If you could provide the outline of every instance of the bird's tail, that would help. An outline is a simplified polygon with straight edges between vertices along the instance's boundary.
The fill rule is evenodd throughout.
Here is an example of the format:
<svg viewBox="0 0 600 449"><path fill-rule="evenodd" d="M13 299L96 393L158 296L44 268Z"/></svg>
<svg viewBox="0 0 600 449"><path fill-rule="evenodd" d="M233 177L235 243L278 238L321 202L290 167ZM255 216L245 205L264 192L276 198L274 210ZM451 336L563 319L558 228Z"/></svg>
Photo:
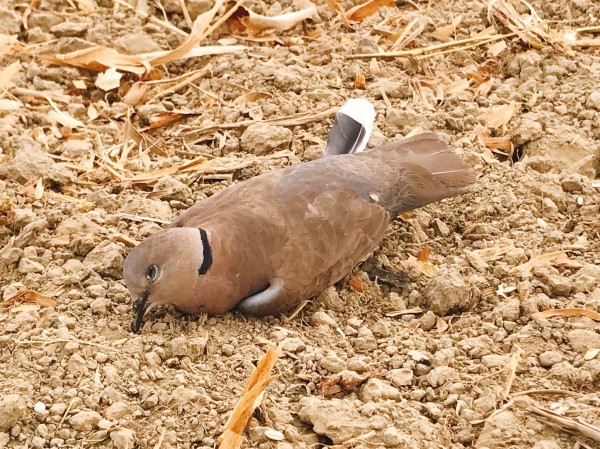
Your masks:
<svg viewBox="0 0 600 449"><path fill-rule="evenodd" d="M397 194L388 196L387 208L392 214L396 214L411 210L442 199L456 196L465 192L476 180L476 175L466 163L456 154L437 135L430 133L418 135L397 141L387 143L365 153L365 156L372 157L397 171L398 176L394 176L394 186L393 191Z"/></svg>

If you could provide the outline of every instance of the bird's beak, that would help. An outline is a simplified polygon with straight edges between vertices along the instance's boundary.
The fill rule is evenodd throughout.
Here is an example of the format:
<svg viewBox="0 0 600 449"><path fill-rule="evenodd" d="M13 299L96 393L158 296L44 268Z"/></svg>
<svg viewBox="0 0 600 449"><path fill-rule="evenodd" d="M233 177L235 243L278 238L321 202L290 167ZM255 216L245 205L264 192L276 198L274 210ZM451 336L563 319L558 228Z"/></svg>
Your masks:
<svg viewBox="0 0 600 449"><path fill-rule="evenodd" d="M131 325L131 331L134 333L138 333L143 323L143 319L148 307L147 301L149 296L149 292L147 291L143 293L141 298L134 301L133 305L134 315L135 315L134 320Z"/></svg>

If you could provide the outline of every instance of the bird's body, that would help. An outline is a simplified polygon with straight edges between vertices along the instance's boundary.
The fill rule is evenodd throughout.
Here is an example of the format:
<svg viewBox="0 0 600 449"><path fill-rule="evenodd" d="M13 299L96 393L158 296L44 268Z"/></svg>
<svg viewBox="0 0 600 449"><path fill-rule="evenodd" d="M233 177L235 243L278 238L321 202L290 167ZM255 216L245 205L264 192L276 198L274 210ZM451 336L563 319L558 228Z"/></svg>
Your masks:
<svg viewBox="0 0 600 449"><path fill-rule="evenodd" d="M474 174L435 134L424 134L384 145L367 152L329 156L266 173L234 185L187 210L166 229L150 237L131 252L125 263L124 274L127 285L134 297L148 299L152 302L174 304L184 312L218 314L234 308L256 315L275 314L288 310L341 279L373 252L384 237L391 219L400 213L464 192L474 181ZM160 273L155 280L150 280L147 270L154 265Z"/></svg>

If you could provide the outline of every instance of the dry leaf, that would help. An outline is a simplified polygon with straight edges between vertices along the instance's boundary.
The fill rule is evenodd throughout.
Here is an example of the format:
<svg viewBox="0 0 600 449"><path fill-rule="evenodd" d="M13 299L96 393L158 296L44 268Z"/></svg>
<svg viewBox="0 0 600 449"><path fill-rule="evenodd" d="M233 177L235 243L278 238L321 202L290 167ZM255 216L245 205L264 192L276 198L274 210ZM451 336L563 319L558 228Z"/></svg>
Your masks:
<svg viewBox="0 0 600 449"><path fill-rule="evenodd" d="M112 67L103 72L98 74L97 78L95 82L95 86L104 91L109 91L117 88L120 86L120 82L123 75L122 73L118 72L116 68Z"/></svg>
<svg viewBox="0 0 600 449"><path fill-rule="evenodd" d="M430 254L432 250L431 247L426 246L420 250L419 251L417 255L417 260L420 262L427 262L429 259Z"/></svg>
<svg viewBox="0 0 600 449"><path fill-rule="evenodd" d="M14 111L19 109L24 106L23 105L20 101L16 100L2 99L0 99L0 111Z"/></svg>
<svg viewBox="0 0 600 449"><path fill-rule="evenodd" d="M17 50L21 45L18 39L18 35L12 35L0 34L0 55L6 55L11 54Z"/></svg>
<svg viewBox="0 0 600 449"><path fill-rule="evenodd" d="M233 101L233 104L244 106L251 102L255 102L262 98L266 98L271 97L271 94L265 92L251 91L245 94L238 97Z"/></svg>
<svg viewBox="0 0 600 449"><path fill-rule="evenodd" d="M584 360L588 361L591 360L595 359L600 353L600 348L592 348L587 351L584 356Z"/></svg>
<svg viewBox="0 0 600 449"><path fill-rule="evenodd" d="M362 90L366 89L366 81L365 76L361 74L357 74L355 80L355 88L358 89L362 89Z"/></svg>
<svg viewBox="0 0 600 449"><path fill-rule="evenodd" d="M351 28L347 17L342 6L338 0L325 0L328 5L333 12L337 13L337 14L340 18L346 27Z"/></svg>
<svg viewBox="0 0 600 449"><path fill-rule="evenodd" d="M153 66L160 65L178 59L197 46L200 40L205 37L204 33L208 30L210 23L224 2L224 0L216 0L212 8L196 17L193 24L190 34L182 44L174 50L170 51L165 54L152 59L149 63Z"/></svg>
<svg viewBox="0 0 600 449"><path fill-rule="evenodd" d="M406 315L411 315L420 314L424 312L421 308L418 307L407 309L395 311L390 311L385 314L388 317L394 317Z"/></svg>
<svg viewBox="0 0 600 449"><path fill-rule="evenodd" d="M506 125L511 119L519 106L516 103L512 102L511 103L497 107L483 115L484 121L487 126L494 128L500 128Z"/></svg>
<svg viewBox="0 0 600 449"><path fill-rule="evenodd" d="M148 88L147 84L141 81L138 81L133 84L127 93L123 96L122 101L127 104L131 106L135 106L140 103Z"/></svg>
<svg viewBox="0 0 600 449"><path fill-rule="evenodd" d="M395 0L371 0L363 4L355 6L347 10L345 14L348 20L353 21L357 21L359 22L376 13L381 7L386 6L392 7L396 5Z"/></svg>
<svg viewBox="0 0 600 449"><path fill-rule="evenodd" d="M98 110L96 109L92 103L91 102L87 110L87 114L89 119L92 120L96 119L100 114Z"/></svg>
<svg viewBox="0 0 600 449"><path fill-rule="evenodd" d="M480 85L489 80L489 77L485 78L480 74L476 72L472 71L471 71L467 73L467 75L468 79L472 80L479 85Z"/></svg>
<svg viewBox="0 0 600 449"><path fill-rule="evenodd" d="M600 321L600 313L593 311L585 309L577 308L566 308L562 309L552 309L532 314L532 318L539 318L562 317L577 317L584 316L596 321Z"/></svg>
<svg viewBox="0 0 600 449"><path fill-rule="evenodd" d="M445 91L446 95L456 94L464 92L464 91L470 87L470 83L468 79L459 79L459 80L445 87Z"/></svg>
<svg viewBox="0 0 600 449"><path fill-rule="evenodd" d="M34 303L41 307L54 307L58 304L54 298L40 294L31 290L22 290L12 297L4 301L3 306L6 307L10 306L10 304L23 303L25 302Z"/></svg>
<svg viewBox="0 0 600 449"><path fill-rule="evenodd" d="M182 119L187 116L199 115L195 113L186 113L174 111L164 111L150 117L149 121L150 123L149 129L153 129L168 126Z"/></svg>
<svg viewBox="0 0 600 449"><path fill-rule="evenodd" d="M508 155L512 155L514 150L514 146L509 138L501 136L497 137L491 137L488 135L482 134L478 134L478 140L487 148L494 150L501 150Z"/></svg>
<svg viewBox="0 0 600 449"><path fill-rule="evenodd" d="M406 270L413 268L417 269L421 273L428 277L433 277L438 273L439 269L438 267L427 261L418 261L415 257L411 256L406 260L400 262L400 265Z"/></svg>
<svg viewBox="0 0 600 449"><path fill-rule="evenodd" d="M71 85L72 83L72 88L75 92L79 94L82 93L87 90L87 84L85 80L72 80Z"/></svg>
<svg viewBox="0 0 600 449"><path fill-rule="evenodd" d="M114 49L102 46L96 46L64 54L60 54L48 59L51 62L60 63L99 72L103 72L110 68L115 68L125 72L129 72L141 75L146 72L145 61L139 56L122 54Z"/></svg>
<svg viewBox="0 0 600 449"><path fill-rule="evenodd" d="M507 48L507 44L504 40L500 40L495 43L491 44L488 48L488 53L491 57L495 57L499 55L501 53Z"/></svg>
<svg viewBox="0 0 600 449"><path fill-rule="evenodd" d="M0 73L0 92L3 92L8 86L13 79L21 69L21 64L18 60L9 65L4 69Z"/></svg>
<svg viewBox="0 0 600 449"><path fill-rule="evenodd" d="M292 28L304 20L314 17L317 13L317 9L315 5L310 2L306 2L309 6L301 10L270 17L258 14L247 8L240 6L240 9L244 10L247 15L242 12L239 19L245 27L254 32L261 32L269 30L276 31L284 31ZM240 14L238 11L236 14Z"/></svg>
<svg viewBox="0 0 600 449"><path fill-rule="evenodd" d="M362 374L359 374L354 371L344 370L340 372L321 379L320 386L321 394L325 396L329 396L342 391L351 391L357 388L362 383L368 379L378 376L378 371L373 371Z"/></svg>
<svg viewBox="0 0 600 449"><path fill-rule="evenodd" d="M264 434L264 435L271 440L276 441L281 441L285 440L285 435L281 432L271 428L265 429Z"/></svg>
<svg viewBox="0 0 600 449"><path fill-rule="evenodd" d="M582 265L578 262L569 258L564 251L559 251L532 257L528 262L527 262L516 267L517 270L532 272L530 271L537 266L549 265L554 266L559 266L569 268L581 268Z"/></svg>
<svg viewBox="0 0 600 449"><path fill-rule="evenodd" d="M451 37L462 20L462 16L457 16L450 24L442 26L438 28L434 31L434 35L442 39L447 39Z"/></svg>
<svg viewBox="0 0 600 449"><path fill-rule="evenodd" d="M49 118L65 127L70 128L84 127L84 124L78 120L74 118L67 113L60 110L50 97L43 95L50 104L53 110L48 113Z"/></svg>
<svg viewBox="0 0 600 449"><path fill-rule="evenodd" d="M369 65L369 69L372 75L375 76L379 75L381 72L381 70L377 61L374 57L370 61Z"/></svg>
<svg viewBox="0 0 600 449"><path fill-rule="evenodd" d="M348 282L348 283L353 290L359 293L362 293L367 290L367 286L362 282L356 278L351 278Z"/></svg>
<svg viewBox="0 0 600 449"><path fill-rule="evenodd" d="M76 0L78 6L80 10L81 10L85 13L89 13L94 11L98 9L98 7L95 1L96 0Z"/></svg>
<svg viewBox="0 0 600 449"><path fill-rule="evenodd" d="M44 187L42 178L39 178L36 183L35 190L35 194L34 196L36 200L38 200L42 198L44 193Z"/></svg>

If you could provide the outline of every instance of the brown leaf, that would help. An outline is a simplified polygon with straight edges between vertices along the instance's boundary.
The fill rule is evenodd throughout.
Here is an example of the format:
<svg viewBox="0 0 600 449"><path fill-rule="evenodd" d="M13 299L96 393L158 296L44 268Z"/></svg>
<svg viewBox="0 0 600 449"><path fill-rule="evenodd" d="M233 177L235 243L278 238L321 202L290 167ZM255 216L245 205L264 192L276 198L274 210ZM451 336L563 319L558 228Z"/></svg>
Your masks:
<svg viewBox="0 0 600 449"><path fill-rule="evenodd" d="M434 31L434 35L435 35L439 38L443 39L447 39L451 37L462 20L462 16L457 16L450 24L442 26L438 28Z"/></svg>
<svg viewBox="0 0 600 449"><path fill-rule="evenodd" d="M529 261L516 267L517 270L526 271L530 272L535 267L544 265L559 266L569 268L581 268L582 265L578 262L569 258L564 251L558 251L532 257Z"/></svg>
<svg viewBox="0 0 600 449"><path fill-rule="evenodd" d="M430 246L426 246L420 250L419 251L417 255L417 260L420 262L427 262L429 259L430 254L432 250Z"/></svg>
<svg viewBox="0 0 600 449"><path fill-rule="evenodd" d="M376 377L379 374L377 370L368 372L363 374L359 374L354 371L345 370L338 373L322 378L320 384L321 395L329 396L337 393L341 391L351 391L357 388L363 382L370 378Z"/></svg>
<svg viewBox="0 0 600 449"><path fill-rule="evenodd" d="M562 309L552 309L539 312L532 314L532 318L539 318L562 317L577 317L584 316L596 321L600 321L600 313L590 310L578 308L566 308Z"/></svg>
<svg viewBox="0 0 600 449"><path fill-rule="evenodd" d="M58 304L54 298L40 294L31 290L22 290L12 297L4 301L3 307L11 306L9 304L23 303L27 302L36 304L41 307L54 307Z"/></svg>
<svg viewBox="0 0 600 449"><path fill-rule="evenodd" d="M342 6L338 0L325 0L329 7L333 12L338 14L343 23L346 27L351 28L350 24L347 18Z"/></svg>
<svg viewBox="0 0 600 449"><path fill-rule="evenodd" d="M152 129L168 126L188 116L198 115L194 113L187 113L171 111L164 111L149 117L150 124L149 128Z"/></svg>
<svg viewBox="0 0 600 449"><path fill-rule="evenodd" d="M348 283L353 290L359 293L362 293L367 290L367 286L362 282L356 278L351 278L348 282Z"/></svg>
<svg viewBox="0 0 600 449"><path fill-rule="evenodd" d="M386 6L390 7L395 6L395 0L371 0L367 2L353 7L346 11L346 17L351 21L362 21L368 17L376 13L381 7Z"/></svg>
<svg viewBox="0 0 600 449"><path fill-rule="evenodd" d="M140 56L120 54L116 49L101 46L96 46L64 54L60 54L47 59L48 61L60 64L64 64L100 72L103 72L112 67L117 68L122 71L134 73L141 75L147 71L143 64L144 60Z"/></svg>
<svg viewBox="0 0 600 449"><path fill-rule="evenodd" d="M357 74L355 80L355 88L358 89L362 89L362 90L366 89L366 83L365 76L361 74Z"/></svg>
<svg viewBox="0 0 600 449"><path fill-rule="evenodd" d="M238 97L232 103L243 106L251 102L255 102L260 99L265 98L271 97L271 93L255 91L250 91L245 94Z"/></svg>
<svg viewBox="0 0 600 449"><path fill-rule="evenodd" d="M511 119L518 108L517 103L512 102L505 105L500 106L491 110L483 115L484 121L489 127L496 128L501 128L507 124Z"/></svg>
<svg viewBox="0 0 600 449"><path fill-rule="evenodd" d="M408 259L400 262L400 265L406 270L413 268L417 270L426 276L431 277L435 276L438 272L439 268L428 261L421 261L411 255Z"/></svg>
<svg viewBox="0 0 600 449"><path fill-rule="evenodd" d="M122 97L122 101L127 104L131 106L135 106L141 102L149 86L143 81L139 81L134 83L124 96Z"/></svg>

